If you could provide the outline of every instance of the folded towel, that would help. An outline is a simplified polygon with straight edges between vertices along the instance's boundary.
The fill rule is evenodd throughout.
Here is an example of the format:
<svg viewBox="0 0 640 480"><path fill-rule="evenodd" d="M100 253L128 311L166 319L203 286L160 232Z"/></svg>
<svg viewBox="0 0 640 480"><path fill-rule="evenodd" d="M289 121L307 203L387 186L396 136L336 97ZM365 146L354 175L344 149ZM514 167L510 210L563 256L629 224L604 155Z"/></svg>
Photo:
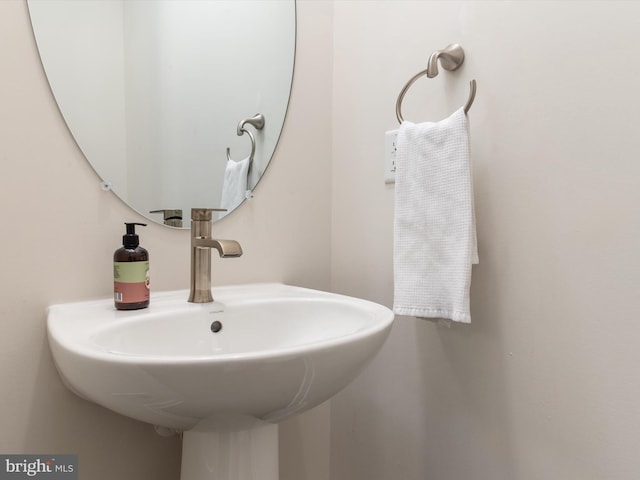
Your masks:
<svg viewBox="0 0 640 480"><path fill-rule="evenodd" d="M250 164L249 158L244 158L246 159L239 161L228 159L224 176L220 208L228 209L226 212L220 212L219 218L223 217L234 209L244 201L246 197L248 172Z"/></svg>
<svg viewBox="0 0 640 480"><path fill-rule="evenodd" d="M471 321L469 299L472 263L478 263L472 181L467 118L462 108L441 122L415 124L405 121L400 126L397 138L394 237L394 312L403 315L432 318L443 318L466 323Z"/></svg>

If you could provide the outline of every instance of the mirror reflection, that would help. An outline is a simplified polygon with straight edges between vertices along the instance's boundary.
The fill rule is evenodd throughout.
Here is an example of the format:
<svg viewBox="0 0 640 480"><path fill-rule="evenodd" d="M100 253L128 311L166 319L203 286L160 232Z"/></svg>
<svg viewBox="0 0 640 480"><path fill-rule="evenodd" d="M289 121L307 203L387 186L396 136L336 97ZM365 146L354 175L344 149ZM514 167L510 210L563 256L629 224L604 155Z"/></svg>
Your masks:
<svg viewBox="0 0 640 480"><path fill-rule="evenodd" d="M192 207L228 208L227 214L245 198L246 191L255 187L272 156L282 129L291 87L295 45L295 1L289 0L27 0L39 52L52 90L67 124L82 151L105 184L130 206L152 220L163 223L163 213L175 227L179 209L185 217L184 227L189 227L188 215ZM255 119L258 113L263 118L262 127Z"/></svg>

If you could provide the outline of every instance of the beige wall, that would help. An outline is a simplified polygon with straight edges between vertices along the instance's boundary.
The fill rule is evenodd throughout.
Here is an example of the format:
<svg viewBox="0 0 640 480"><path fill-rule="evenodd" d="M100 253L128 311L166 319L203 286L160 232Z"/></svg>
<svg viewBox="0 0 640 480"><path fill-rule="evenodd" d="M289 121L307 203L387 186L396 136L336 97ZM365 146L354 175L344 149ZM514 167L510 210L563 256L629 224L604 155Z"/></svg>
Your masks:
<svg viewBox="0 0 640 480"><path fill-rule="evenodd" d="M470 113L480 258L480 265L473 269L471 326L440 327L430 322L400 316L382 353L359 380L331 402L331 480L448 480L637 479L640 471L640 382L637 375L640 362L640 188L640 89L639 22L640 2L469 2L336 1L334 15L333 210L332 289L392 304L392 236L393 188L383 185L383 131L397 127L393 108L400 89L412 75L425 67L429 53L452 42L462 43L468 56L463 71L420 80L407 95L404 106L405 118L418 121L443 119L467 99L469 78L477 78L479 92Z"/></svg>
<svg viewBox="0 0 640 480"><path fill-rule="evenodd" d="M82 478L96 480L177 479L179 468L180 444L176 437L159 438L150 426L125 418L76 397L63 387L51 361L45 333L45 311L48 304L112 295L112 252L120 246L125 221L143 221L110 193L100 191L99 181L75 145L57 109L44 76L30 28L26 3L21 0L0 1L0 166L0 203L3 213L1 244L4 274L1 282L0 318L3 326L0 336L0 453L78 453ZM215 226L217 236L239 239L246 253L241 259L214 260L214 284L276 280L324 289L329 287L330 177L330 106L331 82L317 77L316 68L331 73L330 5L311 5L299 8L301 32L292 101L281 144L263 182L256 188L255 199ZM282 467L284 479L319 463L313 471L327 479L328 472L328 406L319 409L282 426ZM150 251L153 289L160 290L188 287L189 240L187 231L174 231L156 224L140 231L142 244ZM318 451L310 461L301 460Z"/></svg>
<svg viewBox="0 0 640 480"><path fill-rule="evenodd" d="M357 295L390 305L392 301L392 245L393 187L383 184L383 131L397 127L392 108L403 82L423 67L430 52L453 41L461 42L469 55L461 72L418 82L405 98L405 117L416 121L441 119L466 100L468 79L478 79L478 96L470 114L481 264L473 271L471 326L439 327L432 323L400 316L382 353L354 384L330 403L281 426L281 467L283 480L328 480L334 480L599 479L635 480L640 465L636 449L640 427L640 388L636 372L640 359L638 272L640 140L635 113L640 106L637 84L640 66L635 50L639 2L497 2L313 1L298 1L299 32L293 96L282 142L254 200L215 226L217 234L240 240L247 254L239 259L214 261L215 284L277 280ZM50 358L45 335L45 309L48 304L110 295L110 256L119 243L124 221L141 219L113 196L100 190L97 179L71 139L52 99L32 40L26 7L21 0L0 1L0 166L0 200L6 217L0 243L5 254L0 313L4 329L0 339L0 453L79 452L83 478L97 479L177 478L180 445L176 438L159 438L148 425L126 419L75 397L61 385ZM140 235L151 254L155 290L187 287L188 234L151 224Z"/></svg>

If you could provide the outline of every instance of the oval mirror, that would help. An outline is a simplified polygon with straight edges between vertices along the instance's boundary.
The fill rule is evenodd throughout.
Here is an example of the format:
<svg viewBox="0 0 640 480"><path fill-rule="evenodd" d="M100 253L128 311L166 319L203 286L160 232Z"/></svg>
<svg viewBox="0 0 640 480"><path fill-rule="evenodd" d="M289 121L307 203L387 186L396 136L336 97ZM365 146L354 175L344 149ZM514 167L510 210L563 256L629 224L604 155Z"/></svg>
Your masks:
<svg viewBox="0 0 640 480"><path fill-rule="evenodd" d="M176 218L185 213L185 227L189 227L188 217L191 207L227 208L227 214L241 203L247 192L255 187L272 157L283 126L291 89L295 51L295 0L27 0L35 37L46 74L61 112L78 145L107 188L111 189L131 207L150 219L173 226L182 226Z"/></svg>

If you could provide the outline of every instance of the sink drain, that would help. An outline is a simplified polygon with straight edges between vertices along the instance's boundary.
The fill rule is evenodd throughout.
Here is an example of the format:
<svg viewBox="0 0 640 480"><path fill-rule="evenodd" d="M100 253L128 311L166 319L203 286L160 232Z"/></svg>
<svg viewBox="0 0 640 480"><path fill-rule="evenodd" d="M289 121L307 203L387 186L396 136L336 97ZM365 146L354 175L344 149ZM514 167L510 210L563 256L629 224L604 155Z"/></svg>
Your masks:
<svg viewBox="0 0 640 480"><path fill-rule="evenodd" d="M213 321L211 325L211 330L213 333L217 333L222 330L222 323L219 321Z"/></svg>

